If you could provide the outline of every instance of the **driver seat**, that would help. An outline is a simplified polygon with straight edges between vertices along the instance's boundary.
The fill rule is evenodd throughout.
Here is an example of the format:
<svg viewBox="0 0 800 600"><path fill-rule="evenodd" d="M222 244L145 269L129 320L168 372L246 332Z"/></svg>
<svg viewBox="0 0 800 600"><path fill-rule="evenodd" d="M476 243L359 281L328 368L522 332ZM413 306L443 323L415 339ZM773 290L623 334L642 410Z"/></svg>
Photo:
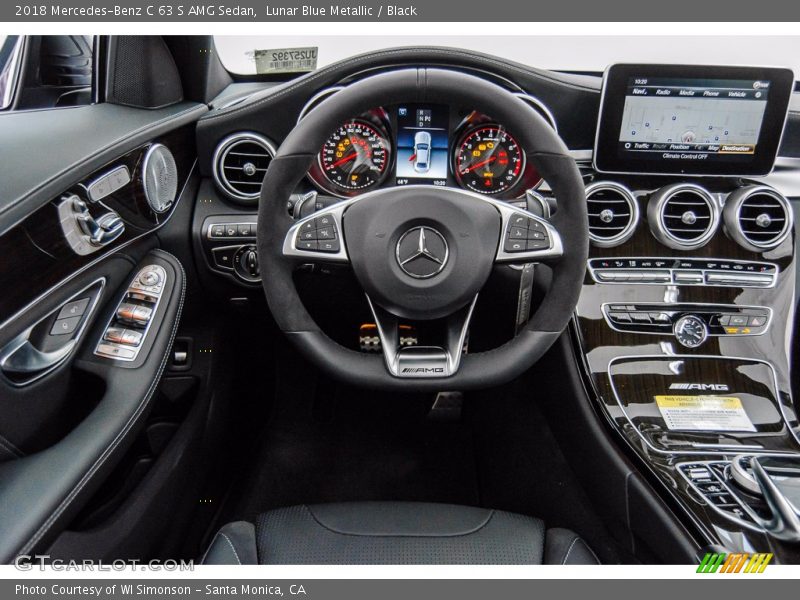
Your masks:
<svg viewBox="0 0 800 600"><path fill-rule="evenodd" d="M222 565L239 564L507 564L599 564L597 557L580 537L566 529L546 529L543 521L533 517L482 508L429 503L401 502L353 502L347 503L296 506L272 510L259 516L255 524L242 521L227 524L216 534L200 564Z"/></svg>

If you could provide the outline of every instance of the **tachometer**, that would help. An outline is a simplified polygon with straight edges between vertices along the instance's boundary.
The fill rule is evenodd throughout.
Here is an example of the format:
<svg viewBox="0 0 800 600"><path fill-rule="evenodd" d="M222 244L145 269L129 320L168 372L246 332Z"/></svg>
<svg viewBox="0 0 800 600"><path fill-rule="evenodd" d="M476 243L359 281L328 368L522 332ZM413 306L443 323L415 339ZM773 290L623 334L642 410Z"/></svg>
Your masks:
<svg viewBox="0 0 800 600"><path fill-rule="evenodd" d="M362 190L380 183L387 174L390 161L390 144L387 138L373 125L365 121L356 119L346 123L330 136L323 146L319 156L320 167L326 178L336 187L348 191Z"/></svg>
<svg viewBox="0 0 800 600"><path fill-rule="evenodd" d="M482 125L468 132L456 146L453 163L456 179L462 187L484 194L497 194L510 189L518 183L524 171L525 157L516 140L503 128L497 125Z"/></svg>

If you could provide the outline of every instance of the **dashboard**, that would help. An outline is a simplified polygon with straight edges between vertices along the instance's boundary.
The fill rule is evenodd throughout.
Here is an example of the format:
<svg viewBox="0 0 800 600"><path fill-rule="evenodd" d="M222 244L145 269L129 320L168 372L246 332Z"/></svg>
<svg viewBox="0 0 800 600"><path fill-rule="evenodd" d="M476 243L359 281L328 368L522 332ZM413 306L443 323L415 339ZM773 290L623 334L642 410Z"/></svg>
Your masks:
<svg viewBox="0 0 800 600"><path fill-rule="evenodd" d="M800 197L800 94L793 92L794 76L786 69L644 65L613 65L603 76L548 72L468 52L444 57L429 49L409 49L397 57L369 56L321 70L286 87L244 90L237 100L220 105L199 123L197 135L202 180L195 209L195 248L205 259L209 287L250 286L257 294L261 274L255 266L256 209L262 179L276 148L299 119L350 82L399 65L420 64L462 69L500 84L534 107L566 143L584 179L591 245L585 278L570 336L590 400L710 544L741 535L742 544L763 545L764 533L739 495L708 496L689 475L701 464L723 465L742 451L800 454L800 428L794 402L788 349L794 328L796 270L794 212ZM328 138L287 209L297 218L375 189L413 184L462 188L544 214L573 199L556 198L517 142L518 133L453 98L449 103L408 102L377 107L343 122ZM470 347L503 328L513 336L519 317L535 308L538 274L507 266L476 308ZM328 292L310 292L308 302L327 306L345 291L334 283ZM339 310L330 326L348 331L348 312ZM423 325L408 324L407 340L425 335ZM362 351L375 350L368 334L360 338ZM727 402L727 421L716 409Z"/></svg>

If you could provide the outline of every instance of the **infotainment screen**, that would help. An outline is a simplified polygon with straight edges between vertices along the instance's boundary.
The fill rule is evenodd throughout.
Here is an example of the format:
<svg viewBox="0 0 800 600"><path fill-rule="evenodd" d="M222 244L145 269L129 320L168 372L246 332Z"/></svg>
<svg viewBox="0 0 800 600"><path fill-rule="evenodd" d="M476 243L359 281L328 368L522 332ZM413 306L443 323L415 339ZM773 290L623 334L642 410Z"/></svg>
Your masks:
<svg viewBox="0 0 800 600"><path fill-rule="evenodd" d="M771 172L777 152L794 83L792 70L776 68L674 66L668 65L614 65L606 71L594 155L595 168L603 172L707 175L763 175Z"/></svg>

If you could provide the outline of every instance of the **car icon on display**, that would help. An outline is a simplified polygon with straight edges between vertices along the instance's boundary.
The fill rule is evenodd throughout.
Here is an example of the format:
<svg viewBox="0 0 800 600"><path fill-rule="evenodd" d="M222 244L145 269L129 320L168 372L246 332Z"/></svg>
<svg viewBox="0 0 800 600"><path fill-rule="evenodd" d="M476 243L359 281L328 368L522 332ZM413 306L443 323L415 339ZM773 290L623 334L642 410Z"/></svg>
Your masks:
<svg viewBox="0 0 800 600"><path fill-rule="evenodd" d="M430 162L431 158L430 154L431 136L429 132L423 131L415 133L414 142L414 152L413 156L414 160L414 168L416 172L423 173L428 172L430 168Z"/></svg>

